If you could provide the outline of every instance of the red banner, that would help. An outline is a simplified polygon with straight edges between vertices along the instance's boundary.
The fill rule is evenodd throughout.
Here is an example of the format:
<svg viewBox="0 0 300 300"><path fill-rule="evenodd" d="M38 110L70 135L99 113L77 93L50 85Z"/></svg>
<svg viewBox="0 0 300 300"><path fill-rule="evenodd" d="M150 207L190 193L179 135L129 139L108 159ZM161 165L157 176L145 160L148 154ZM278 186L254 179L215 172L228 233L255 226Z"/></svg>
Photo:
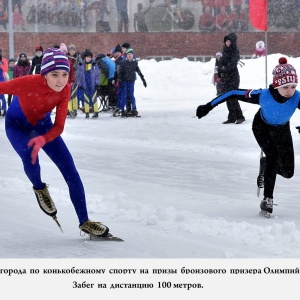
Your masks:
<svg viewBox="0 0 300 300"><path fill-rule="evenodd" d="M254 28L255 28L259 30L267 31L268 30L267 17L267 0L249 0L249 8L250 20Z"/></svg>

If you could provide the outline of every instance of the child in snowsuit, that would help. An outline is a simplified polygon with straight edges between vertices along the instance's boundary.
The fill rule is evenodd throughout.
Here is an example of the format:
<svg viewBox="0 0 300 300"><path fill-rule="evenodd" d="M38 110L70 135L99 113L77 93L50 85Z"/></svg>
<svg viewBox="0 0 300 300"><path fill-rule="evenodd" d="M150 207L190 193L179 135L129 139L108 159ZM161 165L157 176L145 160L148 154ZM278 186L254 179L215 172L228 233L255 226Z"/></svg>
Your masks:
<svg viewBox="0 0 300 300"><path fill-rule="evenodd" d="M90 107L93 107L94 114L91 118L98 118L97 90L99 89L100 83L100 72L98 66L94 60L92 52L88 49L86 49L83 54L83 62L80 62L78 66L77 80L78 88L84 91L84 109L86 114L86 118L89 118L89 111Z"/></svg>
<svg viewBox="0 0 300 300"><path fill-rule="evenodd" d="M259 188L264 188L264 197L260 204L261 210L269 213L273 213L273 193L277 174L285 178L291 178L294 174L294 155L293 142L290 129L290 119L297 108L300 109L300 92L296 90L298 79L296 72L293 66L287 63L287 59L283 57L279 59L279 64L273 69L273 82L268 89L249 90L239 89L230 91L217 97L205 105L201 105L197 108L196 115L198 118L202 118L218 105L224 102L236 99L249 103L261 105L254 118L252 126L252 130L258 144L265 155L260 161L260 171L257 180L257 184Z"/></svg>
<svg viewBox="0 0 300 300"><path fill-rule="evenodd" d="M100 97L104 97L108 96L108 105L107 110L114 109L115 109L117 104L116 102L115 87L113 83L114 78L116 69L116 67L115 63L111 58L104 54L98 54L96 60L96 62L100 71L100 89L99 93Z"/></svg>
<svg viewBox="0 0 300 300"><path fill-rule="evenodd" d="M220 84L220 79L218 75L218 69L220 65L220 61L223 53L217 52L215 56L216 57L215 64L213 79L213 83L216 87L217 94L215 95L218 95L222 93L222 90Z"/></svg>
<svg viewBox="0 0 300 300"><path fill-rule="evenodd" d="M256 43L256 47L254 52L252 56L253 58L257 58L262 57L266 55L266 51L264 42L263 41L259 41Z"/></svg>
<svg viewBox="0 0 300 300"><path fill-rule="evenodd" d="M45 51L41 65L41 74L29 75L13 79L9 81L0 83L0 92L13 94L14 98L7 112L5 123L6 134L10 142L14 149L20 157L22 161L25 173L33 185L33 189L40 207L46 214L52 217L59 224L56 217L57 211L54 203L49 193L47 186L41 179L41 171L38 154L41 147L58 168L63 176L68 186L70 197L79 220L79 227L83 232L100 236L106 235L109 230L106 226L99 222L93 222L89 220L86 203L84 188L70 152L67 147L61 136L64 129L70 92L70 86L68 83L69 72L70 68L68 59L63 52L58 49L52 49L50 48ZM56 112L54 124L51 119L50 113L56 107Z"/></svg>
<svg viewBox="0 0 300 300"><path fill-rule="evenodd" d="M127 95L129 96L131 105L131 109L127 108L129 110L131 110L131 114L135 116L139 114L136 109L136 103L134 95L134 86L136 78L136 74L137 72L143 82L144 86L147 87L147 85L143 75L140 70L138 63L133 57L133 49L129 48L126 52L127 56L125 60L121 62L118 72L119 84L121 87L121 115L125 117L125 108L127 99Z"/></svg>
<svg viewBox="0 0 300 300"><path fill-rule="evenodd" d="M82 91L79 91L76 78L77 74L77 70L79 61L81 60L80 56L77 52L76 54L76 49L75 45L72 44L68 46L68 53L67 53L70 65L70 71L73 65L74 74L73 79L73 84L71 84L71 95L70 100L68 106L68 117L69 117L73 118L77 116L77 111L79 107L79 99L81 95L82 103L82 108L84 105L83 95ZM71 82L70 78L69 80L69 84Z"/></svg>

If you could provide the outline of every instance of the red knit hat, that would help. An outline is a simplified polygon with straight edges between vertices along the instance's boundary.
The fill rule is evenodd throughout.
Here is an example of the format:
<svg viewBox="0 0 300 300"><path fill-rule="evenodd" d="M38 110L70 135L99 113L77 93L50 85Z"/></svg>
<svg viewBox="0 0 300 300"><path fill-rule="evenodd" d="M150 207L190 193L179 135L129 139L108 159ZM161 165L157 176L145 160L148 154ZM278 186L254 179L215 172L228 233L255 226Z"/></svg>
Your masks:
<svg viewBox="0 0 300 300"><path fill-rule="evenodd" d="M273 75L273 85L275 89L285 86L290 85L297 85L298 83L298 79L297 74L295 68L291 65L287 63L287 59L285 57L281 57L279 60L279 65L277 65L274 69L272 73Z"/></svg>

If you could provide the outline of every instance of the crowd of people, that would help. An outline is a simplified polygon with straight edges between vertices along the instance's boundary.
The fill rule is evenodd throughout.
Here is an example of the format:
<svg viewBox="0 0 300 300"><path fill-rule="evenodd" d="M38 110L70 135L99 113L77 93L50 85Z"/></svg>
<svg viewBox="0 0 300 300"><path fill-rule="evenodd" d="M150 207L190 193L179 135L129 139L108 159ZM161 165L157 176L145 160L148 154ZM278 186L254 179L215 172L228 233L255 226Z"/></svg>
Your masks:
<svg viewBox="0 0 300 300"><path fill-rule="evenodd" d="M86 26L91 23L90 12L94 10L96 18L95 23L95 28L96 32L112 32L111 23L117 21L116 31L128 33L131 17L134 32L148 32L151 25L150 19L157 20L156 14L161 14L160 8L164 6L175 18L176 22L184 22L184 13L187 9L191 10L190 7L183 8L185 2L178 0L166 0L160 1L150 0L148 5L141 3L131 3L127 0L116 0L112 2L105 0L95 1L81 0L83 1L71 0L38 1L26 2L18 0L13 0L12 4L14 29L20 31L26 31L26 24L46 24L72 28ZM195 9L202 9L198 22L198 27L201 32L229 31L240 32L245 32L249 30L249 0L199 0L200 6L196 5ZM268 4L269 26L282 29L299 29L300 4L298 0L293 0L289 1L272 1ZM7 31L8 17L8 0L0 0L0 24ZM153 15L147 19L146 16L151 9ZM129 11L133 11L132 16L129 15ZM289 18L285 17L289 14Z"/></svg>
<svg viewBox="0 0 300 300"><path fill-rule="evenodd" d="M68 46L64 43L53 46L65 54L68 59L70 65L70 69L68 81L71 87L67 116L74 119L77 115L78 111L84 112L86 118L90 118L90 113L93 113L92 118L98 118L99 114L99 102L102 101L105 105L104 111L113 113L114 116L121 116L125 117L134 116L138 116L137 106L134 94L134 84L138 74L146 88L146 81L140 69L134 53L133 49L129 43L125 42L122 45L118 44L109 52L95 54L89 48L81 52L76 50L76 46L72 44ZM16 63L14 59L9 59L9 63L1 54L0 65L0 81L5 81L11 79L33 74L40 74L43 57L43 47L39 45L35 47L35 55L30 63L25 52L21 52ZM2 116L6 115L7 108L11 103L12 99L12 95L8 95L8 101L2 93L0 96Z"/></svg>
<svg viewBox="0 0 300 300"><path fill-rule="evenodd" d="M231 6L229 0L226 6L225 3L219 7L215 5L214 1L203 1L203 12L200 16L198 25L200 32L231 32L229 31L238 32L243 32L248 31L250 22L249 21L249 13L248 9L244 7L240 4Z"/></svg>
<svg viewBox="0 0 300 300"><path fill-rule="evenodd" d="M142 3L131 4L128 0L117 0L113 3L106 0L94 1L78 1L74 0L52 1L45 1L43 0L30 3L26 3L26 9L22 8L25 4L18 1L13 1L14 26L15 30L26 31L25 24L45 24L73 28L85 26L91 22L90 12L95 10L95 28L96 32L111 32L111 22L115 22L116 17L116 31L128 33L130 17L128 12L130 5L137 5L133 8L132 23L134 32L148 32L150 23L146 16L151 10L154 19L158 18L155 14L161 15L160 9L164 6L177 23L184 23L187 9L182 7L182 1L176 0L165 0L154 4L155 0L150 0L147 6ZM202 12L198 24L199 30L204 32L221 31L229 30L248 31L248 10L243 9L245 0L233 0L232 5L230 0L201 0ZM7 29L8 20L7 13L7 6L4 0L0 0L0 25ZM190 10L189 14L194 14ZM192 29L190 27L186 30Z"/></svg>

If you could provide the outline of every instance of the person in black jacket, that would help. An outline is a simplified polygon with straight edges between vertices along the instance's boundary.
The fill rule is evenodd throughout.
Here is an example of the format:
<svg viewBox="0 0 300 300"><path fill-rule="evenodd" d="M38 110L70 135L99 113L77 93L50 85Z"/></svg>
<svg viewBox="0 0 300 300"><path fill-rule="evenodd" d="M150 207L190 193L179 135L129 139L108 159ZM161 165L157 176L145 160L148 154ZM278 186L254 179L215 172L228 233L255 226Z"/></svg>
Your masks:
<svg viewBox="0 0 300 300"><path fill-rule="evenodd" d="M121 63L125 58L122 55L122 48L119 44L114 48L113 48L111 52L113 56L115 64L115 72L113 82L114 86L115 84L116 96L116 107L114 110L115 113L118 114L121 112L121 88L119 84L118 73L119 68Z"/></svg>
<svg viewBox="0 0 300 300"><path fill-rule="evenodd" d="M42 46L36 46L35 49L36 55L33 57L31 67L28 73L29 74L33 74L34 71L34 74L40 74L42 60L43 58L43 50Z"/></svg>
<svg viewBox="0 0 300 300"><path fill-rule="evenodd" d="M120 102L121 110L121 115L126 116L125 110L127 95L129 95L131 106L131 115L135 116L139 115L136 109L136 103L134 95L134 86L136 78L136 72L140 77L144 86L147 87L147 84L141 71L138 65L137 61L133 56L133 49L129 48L126 52L127 56L125 60L121 62L118 70L118 74L119 84L121 87L121 104Z"/></svg>
<svg viewBox="0 0 300 300"><path fill-rule="evenodd" d="M221 93L225 93L231 90L239 89L240 79L239 72L237 66L240 59L239 51L237 47L237 37L235 33L230 33L224 37L224 44L222 56L218 69L218 73L220 80L220 84ZM240 105L237 99L233 99L235 100L227 101L227 106L229 111L228 118L223 124L229 124L231 123L240 124L245 121Z"/></svg>

